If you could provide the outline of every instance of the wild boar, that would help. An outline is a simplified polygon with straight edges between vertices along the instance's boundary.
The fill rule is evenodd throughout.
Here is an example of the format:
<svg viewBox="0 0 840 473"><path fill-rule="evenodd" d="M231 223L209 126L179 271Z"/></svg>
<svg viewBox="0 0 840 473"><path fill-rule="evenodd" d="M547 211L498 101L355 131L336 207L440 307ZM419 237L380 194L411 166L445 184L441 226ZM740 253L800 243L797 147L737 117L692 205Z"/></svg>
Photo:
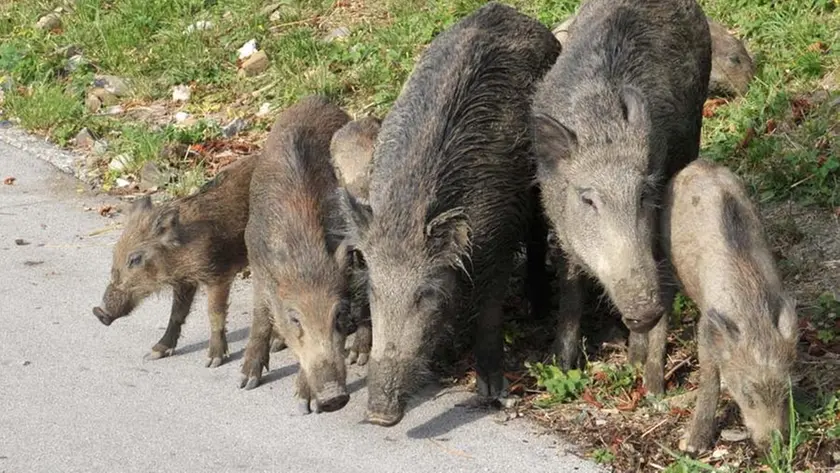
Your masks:
<svg viewBox="0 0 840 473"><path fill-rule="evenodd" d="M786 436L788 423L788 384L795 357L798 338L796 302L784 289L773 257L768 246L757 209L750 199L740 179L728 169L704 159L699 159L679 172L670 185L665 203L663 238L668 256L683 290L698 306L701 316L698 325L698 345L700 369L700 385L697 394L697 403L687 437L681 448L696 453L712 445L715 438L715 413L722 381L740 408L743 419L756 445L764 449L770 444L772 431L777 430Z"/></svg>
<svg viewBox="0 0 840 473"><path fill-rule="evenodd" d="M348 256L343 243L344 221L336 194L338 183L330 159L330 139L349 119L346 113L323 97L310 95L284 111L277 119L256 164L250 190L250 215L245 231L245 242L250 256L254 285L254 311L250 335L244 357L241 387L251 390L258 385L264 368L268 367L270 337L273 329L279 333L299 360L300 370L297 380L297 394L302 400L302 410L309 413L312 400L317 411L334 411L342 408L349 400L345 382L344 345L346 334L341 327L349 309L349 295L347 271Z"/></svg>
<svg viewBox="0 0 840 473"><path fill-rule="evenodd" d="M369 273L368 285L373 331L373 345L368 370L368 421L385 427L401 421L407 399L422 380L435 351L459 323L475 320L475 351L478 394L497 398L506 394L503 372L502 301L511 272L514 255L536 223L540 208L536 196L530 109L535 85L559 55L560 45L545 26L511 8L491 1L437 36L423 53L396 102L383 121L375 152L368 210L345 191L344 201L353 220L354 245L363 254ZM532 267L544 267L544 260Z"/></svg>
<svg viewBox="0 0 840 473"><path fill-rule="evenodd" d="M570 35L559 58L538 87L534 102L536 151L543 204L568 262L560 289L571 301L559 316L556 355L568 365L579 357L579 272L587 272L601 283L632 333L631 344L638 344L652 327L662 321L674 292L661 283L660 267L663 257L657 236L660 202L667 180L698 156L703 105L706 97L711 64L711 39L703 11L694 0L636 2L629 0L591 0L583 4L570 27ZM647 357L645 380L648 390L661 394L664 360Z"/></svg>
<svg viewBox="0 0 840 473"><path fill-rule="evenodd" d="M375 144L382 121L372 115L361 119L349 122L336 132L331 141L330 151L340 185L358 199L362 205L367 205L369 194L369 183L372 170ZM367 298L367 275L363 256L352 248L348 247L351 254L351 329L355 327L355 337L348 353L347 361L352 364L365 365L369 359L372 341L371 325L369 304Z"/></svg>
<svg viewBox="0 0 840 473"><path fill-rule="evenodd" d="M712 61L708 91L709 96L745 95L755 73L755 68L753 60L742 41L731 34L724 25L712 19L707 16L711 38ZM554 35L563 45L567 42L572 31L572 25L576 16L572 15L552 29Z"/></svg>
<svg viewBox="0 0 840 473"><path fill-rule="evenodd" d="M106 327L120 317L128 315L148 296L168 286L173 288L173 299L169 323L163 336L153 347L147 358L158 359L173 354L184 322L189 313L198 287L204 285L208 293L208 312L211 328L207 367L220 366L228 352L225 327L230 289L236 274L247 266L247 254L244 239L244 231L248 216L248 192L255 161L253 157L245 157L226 167L195 194L155 206L148 196L136 200L129 210L123 232L114 248L110 280L101 305L93 309L94 314Z"/></svg>

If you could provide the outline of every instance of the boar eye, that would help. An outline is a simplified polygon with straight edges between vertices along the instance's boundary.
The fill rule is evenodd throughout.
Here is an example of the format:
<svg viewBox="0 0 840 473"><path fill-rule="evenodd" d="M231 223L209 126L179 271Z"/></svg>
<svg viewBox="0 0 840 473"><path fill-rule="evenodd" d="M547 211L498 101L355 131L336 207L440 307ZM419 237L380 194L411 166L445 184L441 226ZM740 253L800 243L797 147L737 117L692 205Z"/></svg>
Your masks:
<svg viewBox="0 0 840 473"><path fill-rule="evenodd" d="M595 201L595 193L589 188L578 188L577 191L580 199L582 203L596 211L598 207Z"/></svg>
<svg viewBox="0 0 840 473"><path fill-rule="evenodd" d="M301 325L299 319L300 315L298 311L290 308L286 310L286 313L290 323L298 327L302 326Z"/></svg>
<svg viewBox="0 0 840 473"><path fill-rule="evenodd" d="M140 252L136 252L129 255L127 264L129 268L134 268L138 266L142 263L143 259L143 254Z"/></svg>
<svg viewBox="0 0 840 473"><path fill-rule="evenodd" d="M436 291L431 288L423 288L415 294L414 304L417 308L423 304L427 304L434 300L438 295Z"/></svg>

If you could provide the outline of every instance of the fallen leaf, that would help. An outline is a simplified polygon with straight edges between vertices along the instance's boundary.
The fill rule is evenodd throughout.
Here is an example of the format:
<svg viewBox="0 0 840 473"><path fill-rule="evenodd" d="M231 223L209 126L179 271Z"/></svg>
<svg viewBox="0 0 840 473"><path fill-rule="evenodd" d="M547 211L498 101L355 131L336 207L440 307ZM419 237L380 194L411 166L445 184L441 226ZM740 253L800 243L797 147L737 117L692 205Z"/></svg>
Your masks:
<svg viewBox="0 0 840 473"><path fill-rule="evenodd" d="M13 185L17 178L9 176L4 179L3 182L4 185Z"/></svg>
<svg viewBox="0 0 840 473"><path fill-rule="evenodd" d="M771 134L776 130L777 126L777 122L774 119L770 118L772 119L768 119L765 125L765 133L767 134Z"/></svg>
<svg viewBox="0 0 840 473"><path fill-rule="evenodd" d="M829 148L830 147L830 143L829 139L825 136L822 136L815 141L814 147L819 150L825 150Z"/></svg>
<svg viewBox="0 0 840 473"><path fill-rule="evenodd" d="M807 99L803 98L796 98L791 101L791 107L793 120L797 122L802 120L807 113L811 110L812 104Z"/></svg>
<svg viewBox="0 0 840 473"><path fill-rule="evenodd" d="M818 42L813 43L807 47L807 51L814 52L818 52L823 53L828 51L828 46L824 43L820 41L816 41Z"/></svg>
<svg viewBox="0 0 840 473"><path fill-rule="evenodd" d="M746 131L744 138L742 139L736 147L736 151L740 151L746 148L751 142L755 136L755 131L753 127L749 127Z"/></svg>
<svg viewBox="0 0 840 473"><path fill-rule="evenodd" d="M592 393L590 389L586 389L582 395L582 399L589 404L599 409L603 409L603 404L597 401Z"/></svg>
<svg viewBox="0 0 840 473"><path fill-rule="evenodd" d="M101 216L105 217L110 216L114 209L113 206L107 205L100 207L98 211Z"/></svg>
<svg viewBox="0 0 840 473"><path fill-rule="evenodd" d="M713 99L710 99L705 102L703 108L703 118L709 118L713 117L718 107L722 105L727 103L727 100L722 98L717 98Z"/></svg>

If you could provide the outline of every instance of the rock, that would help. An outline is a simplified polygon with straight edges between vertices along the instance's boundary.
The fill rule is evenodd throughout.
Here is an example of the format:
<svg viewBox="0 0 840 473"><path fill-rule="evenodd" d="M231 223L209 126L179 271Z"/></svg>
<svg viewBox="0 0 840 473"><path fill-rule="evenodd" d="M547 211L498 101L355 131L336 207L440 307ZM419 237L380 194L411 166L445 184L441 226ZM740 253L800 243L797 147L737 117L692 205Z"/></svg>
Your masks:
<svg viewBox="0 0 840 473"><path fill-rule="evenodd" d="M175 102L185 102L189 100L191 95L191 89L186 85L178 85L173 88L172 95L172 100Z"/></svg>
<svg viewBox="0 0 840 473"><path fill-rule="evenodd" d="M176 123L181 123L185 121L190 118L190 114L182 111L179 112L178 112L174 115L174 119Z"/></svg>
<svg viewBox="0 0 840 473"><path fill-rule="evenodd" d="M190 25L186 28L185 33L189 34L195 31L207 30L212 29L215 25L211 22L202 20Z"/></svg>
<svg viewBox="0 0 840 473"><path fill-rule="evenodd" d="M126 80L116 76L108 75L97 75L94 80L94 87L104 88L107 91L119 97L127 95L129 93L130 89Z"/></svg>
<svg viewBox="0 0 840 473"><path fill-rule="evenodd" d="M727 442L737 442L745 440L750 437L749 432L744 429L723 429L720 435L721 439Z"/></svg>
<svg viewBox="0 0 840 473"><path fill-rule="evenodd" d="M106 153L108 148L108 145L107 141L103 140L98 140L94 142L92 151L96 155L102 155Z"/></svg>
<svg viewBox="0 0 840 473"><path fill-rule="evenodd" d="M116 182L116 186L120 188L126 188L130 186L131 182L123 178L117 178L115 182Z"/></svg>
<svg viewBox="0 0 840 473"><path fill-rule="evenodd" d="M576 16L572 15L561 23L553 28L552 31L558 41L562 44L567 40L568 36L568 30L571 24L575 17Z"/></svg>
<svg viewBox="0 0 840 473"><path fill-rule="evenodd" d="M246 128L248 124L245 120L240 118L236 118L227 125L222 128L222 133L226 138L230 138L238 134Z"/></svg>
<svg viewBox="0 0 840 473"><path fill-rule="evenodd" d="M90 170L98 169L103 161L101 157L93 154L86 156L85 163L85 167Z"/></svg>
<svg viewBox="0 0 840 473"><path fill-rule="evenodd" d="M269 16L269 20L272 22L276 22L280 21L282 17L281 12L282 11L278 10L274 12Z"/></svg>
<svg viewBox="0 0 840 473"><path fill-rule="evenodd" d="M94 143L94 139L90 132L87 128L84 128L78 132L74 139L77 146L83 148L91 148Z"/></svg>
<svg viewBox="0 0 840 473"><path fill-rule="evenodd" d="M93 95L88 95L85 101L85 107L89 113L97 113L102 106L102 102L97 96Z"/></svg>
<svg viewBox="0 0 840 473"><path fill-rule="evenodd" d="M117 95L101 87L96 87L91 90L90 94L96 97L100 100L101 104L105 106L112 106L118 104L119 100Z"/></svg>
<svg viewBox="0 0 840 473"><path fill-rule="evenodd" d="M248 58L257 52L257 44L255 39L251 39L245 43L242 47L238 49L239 57L240 60L244 60Z"/></svg>
<svg viewBox="0 0 840 473"><path fill-rule="evenodd" d="M270 103L266 102L261 105L259 109L256 113L256 116L261 118L267 116L272 111L272 107Z"/></svg>
<svg viewBox="0 0 840 473"><path fill-rule="evenodd" d="M68 59L65 69L66 72L71 73L89 64L89 62L80 54L72 56Z"/></svg>
<svg viewBox="0 0 840 473"><path fill-rule="evenodd" d="M121 105L115 105L113 106L107 107L106 109L102 111L102 114L107 115L117 115L122 114L125 110L123 106Z"/></svg>
<svg viewBox="0 0 840 473"><path fill-rule="evenodd" d="M5 129L10 128L14 125L13 124L11 121L7 120L0 120L0 129Z"/></svg>
<svg viewBox="0 0 840 473"><path fill-rule="evenodd" d="M265 71L269 65L269 61L268 57L264 51L257 51L243 63L239 72L239 75L249 77L257 75Z"/></svg>
<svg viewBox="0 0 840 473"><path fill-rule="evenodd" d="M268 16L270 15L282 7L284 5L281 3L275 3L266 6L261 9L260 14L264 16Z"/></svg>
<svg viewBox="0 0 840 473"><path fill-rule="evenodd" d="M60 28L62 24L60 16L56 13L50 13L45 15L38 20L35 26L40 29L50 31L55 30Z"/></svg>
<svg viewBox="0 0 840 473"><path fill-rule="evenodd" d="M338 40L342 40L350 36L351 32L350 32L349 28L343 26L334 29L329 32L325 38L325 42L332 42Z"/></svg>
<svg viewBox="0 0 840 473"><path fill-rule="evenodd" d="M13 90L15 86L14 80L8 76L0 77L0 90L5 92L9 92Z"/></svg>
<svg viewBox="0 0 840 473"><path fill-rule="evenodd" d="M133 159L130 155L126 154L120 154L111 160L108 166L109 170L117 172L122 172L126 170L133 163Z"/></svg>

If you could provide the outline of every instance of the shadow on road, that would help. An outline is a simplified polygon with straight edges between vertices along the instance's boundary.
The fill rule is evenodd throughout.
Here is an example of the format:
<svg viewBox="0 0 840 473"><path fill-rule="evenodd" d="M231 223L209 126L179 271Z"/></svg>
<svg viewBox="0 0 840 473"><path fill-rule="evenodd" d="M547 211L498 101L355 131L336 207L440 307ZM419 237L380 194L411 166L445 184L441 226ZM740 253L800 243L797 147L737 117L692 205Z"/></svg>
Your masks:
<svg viewBox="0 0 840 473"><path fill-rule="evenodd" d="M195 343L181 347L175 349L177 354L186 354L201 350L207 350L209 346L209 339L202 342ZM249 332L249 327L244 327L237 330L227 333L227 338L228 344L235 343L246 339ZM234 360L233 356L231 356L230 360Z"/></svg>

